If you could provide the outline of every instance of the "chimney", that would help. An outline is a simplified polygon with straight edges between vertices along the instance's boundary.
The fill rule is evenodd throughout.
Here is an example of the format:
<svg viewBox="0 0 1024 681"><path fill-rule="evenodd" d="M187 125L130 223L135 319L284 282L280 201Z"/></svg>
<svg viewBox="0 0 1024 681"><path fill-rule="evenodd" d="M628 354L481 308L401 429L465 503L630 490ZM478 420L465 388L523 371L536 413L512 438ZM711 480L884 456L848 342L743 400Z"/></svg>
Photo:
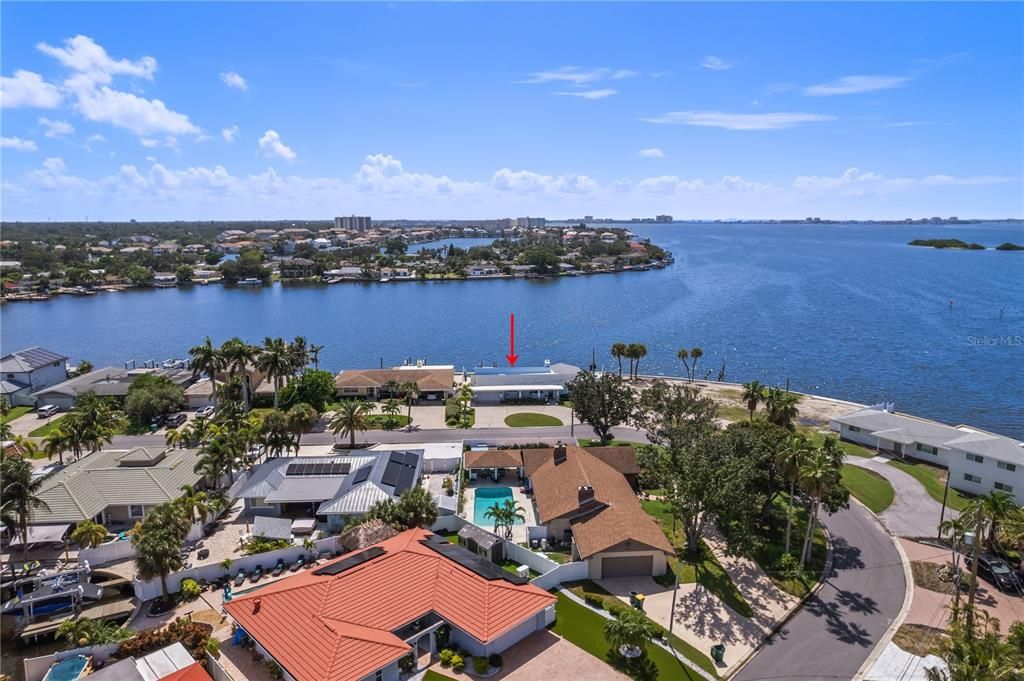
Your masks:
<svg viewBox="0 0 1024 681"><path fill-rule="evenodd" d="M554 463L557 464L564 463L567 457L565 445L560 441L556 445L553 452Z"/></svg>
<svg viewBox="0 0 1024 681"><path fill-rule="evenodd" d="M252 614L258 614L260 610L261 604L262 599L258 597L253 600L253 607Z"/></svg>
<svg viewBox="0 0 1024 681"><path fill-rule="evenodd" d="M594 499L594 488L590 485L583 485L578 488L578 502L581 507L593 501Z"/></svg>

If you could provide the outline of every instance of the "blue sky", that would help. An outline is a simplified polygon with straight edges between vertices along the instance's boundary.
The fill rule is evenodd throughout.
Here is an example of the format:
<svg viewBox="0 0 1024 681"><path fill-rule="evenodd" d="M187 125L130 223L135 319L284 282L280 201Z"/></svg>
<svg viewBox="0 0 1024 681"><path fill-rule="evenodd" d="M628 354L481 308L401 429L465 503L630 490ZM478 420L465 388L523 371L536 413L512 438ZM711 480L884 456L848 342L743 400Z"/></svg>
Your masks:
<svg viewBox="0 0 1024 681"><path fill-rule="evenodd" d="M716 4L273 4L267 3L83 4L6 3L2 4L2 215L3 219L189 219L326 218L349 212L383 218L641 216L670 213L680 218L830 217L866 218L931 216L1024 217L1022 154L1024 149L1024 6L1018 3Z"/></svg>

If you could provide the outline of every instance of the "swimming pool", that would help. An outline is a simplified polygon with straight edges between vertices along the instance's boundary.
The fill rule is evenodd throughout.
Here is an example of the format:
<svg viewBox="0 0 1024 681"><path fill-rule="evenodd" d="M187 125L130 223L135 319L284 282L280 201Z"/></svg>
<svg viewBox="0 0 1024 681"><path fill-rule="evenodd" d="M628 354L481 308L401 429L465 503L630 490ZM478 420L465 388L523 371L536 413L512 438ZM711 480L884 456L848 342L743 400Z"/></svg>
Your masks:
<svg viewBox="0 0 1024 681"><path fill-rule="evenodd" d="M77 655L63 660L52 666L46 675L44 681L75 681L80 676L87 666L89 660L87 656Z"/></svg>
<svg viewBox="0 0 1024 681"><path fill-rule="evenodd" d="M500 506L506 501L514 501L512 489L508 487L486 487L475 489L473 523L484 528L493 528L494 523L493 519L486 517L487 510L495 506ZM524 524L522 520L517 518L513 524L519 525Z"/></svg>

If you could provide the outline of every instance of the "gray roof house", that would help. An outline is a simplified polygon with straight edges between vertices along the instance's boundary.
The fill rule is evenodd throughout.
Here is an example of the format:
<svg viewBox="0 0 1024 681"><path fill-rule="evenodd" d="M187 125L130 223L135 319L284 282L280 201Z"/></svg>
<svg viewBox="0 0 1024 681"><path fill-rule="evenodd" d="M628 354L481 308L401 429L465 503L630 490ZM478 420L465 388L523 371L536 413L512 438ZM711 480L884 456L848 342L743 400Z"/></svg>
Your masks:
<svg viewBox="0 0 1024 681"><path fill-rule="evenodd" d="M0 393L11 406L30 406L35 404L33 393L67 380L66 362L69 357L37 346L10 353L0 358Z"/></svg>
<svg viewBox="0 0 1024 681"><path fill-rule="evenodd" d="M579 367L562 363L551 363L546 361L544 365L539 367L483 367L475 369L471 379L475 400L479 403L491 403L524 399L549 400L557 399L566 393L566 384L575 377L580 370Z"/></svg>
<svg viewBox="0 0 1024 681"><path fill-rule="evenodd" d="M177 385L185 387L191 384L194 380L192 372L186 369L161 369L143 368L129 369L114 367L104 367L35 392L33 396L41 404L53 404L64 410L72 409L80 396L91 391L98 395L122 398L126 396L129 388L136 378L148 373L165 376Z"/></svg>
<svg viewBox="0 0 1024 681"><path fill-rule="evenodd" d="M422 471L423 450L380 451L356 450L349 455L273 458L243 474L231 487L230 497L243 499L247 511L255 516L322 516L331 530L336 531L353 519L364 515L374 503L387 499L396 499L405 491L417 485Z"/></svg>
<svg viewBox="0 0 1024 681"><path fill-rule="evenodd" d="M101 450L72 463L44 479L39 495L49 508L34 509L30 520L33 525L74 523L93 518L110 528L130 527L153 507L179 497L183 485L199 485L203 478L193 470L200 454L198 450L155 447L140 447L130 450Z"/></svg>

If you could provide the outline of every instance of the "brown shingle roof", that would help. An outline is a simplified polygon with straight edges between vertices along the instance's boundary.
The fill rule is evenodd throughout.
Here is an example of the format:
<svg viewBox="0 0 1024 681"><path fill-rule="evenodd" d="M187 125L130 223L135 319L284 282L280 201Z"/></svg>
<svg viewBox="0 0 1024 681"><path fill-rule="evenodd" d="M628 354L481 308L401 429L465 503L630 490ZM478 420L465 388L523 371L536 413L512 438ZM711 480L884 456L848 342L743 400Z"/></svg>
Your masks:
<svg viewBox="0 0 1024 681"><path fill-rule="evenodd" d="M517 468L523 465L521 452L517 449L497 449L481 451L468 451L463 454L464 467L468 469L475 468Z"/></svg>
<svg viewBox="0 0 1024 681"><path fill-rule="evenodd" d="M617 446L613 447L590 447L586 448L588 452L625 475L635 475L640 473L635 451L633 447L627 446Z"/></svg>
<svg viewBox="0 0 1024 681"><path fill-rule="evenodd" d="M394 381L400 384L407 382L415 381L420 390L434 391L451 390L454 383L454 370L450 369L372 369L364 370L354 369L343 371L336 376L335 381L336 388L378 388L386 384L390 381Z"/></svg>
<svg viewBox="0 0 1024 681"><path fill-rule="evenodd" d="M623 473L583 448L568 445L564 462L555 463L553 450L524 450L524 460L533 471L529 475L533 488L539 523L546 524L557 518L569 518L576 544L582 559L628 542L670 553L675 553L657 522L645 513ZM582 509L579 502L579 488L590 485L594 492L594 501Z"/></svg>

